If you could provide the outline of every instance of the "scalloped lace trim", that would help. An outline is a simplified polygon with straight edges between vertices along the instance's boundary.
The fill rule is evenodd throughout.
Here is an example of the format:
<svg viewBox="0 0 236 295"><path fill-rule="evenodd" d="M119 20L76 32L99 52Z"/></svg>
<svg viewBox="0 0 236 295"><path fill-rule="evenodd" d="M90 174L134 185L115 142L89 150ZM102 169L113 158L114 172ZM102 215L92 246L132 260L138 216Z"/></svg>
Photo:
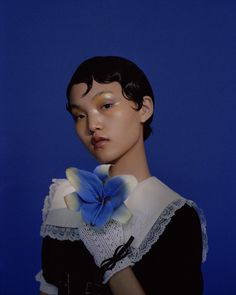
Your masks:
<svg viewBox="0 0 236 295"><path fill-rule="evenodd" d="M202 209L197 206L197 205L194 201L190 200L186 200L187 204L195 209L198 214L200 221L202 233L202 243L203 247L202 256L202 262L205 262L207 257L208 249L208 241L207 230L206 228L207 224L205 216Z"/></svg>
<svg viewBox="0 0 236 295"><path fill-rule="evenodd" d="M42 224L40 232L40 234L43 238L44 237L48 236L54 239L61 240L61 241L66 240L75 241L80 240L79 230L78 228L62 227L51 225L46 224Z"/></svg>
<svg viewBox="0 0 236 295"><path fill-rule="evenodd" d="M130 252L129 257L135 263L141 260L144 255L149 252L153 244L157 242L159 238L171 220L171 219L175 214L175 212L186 204L194 208L198 213L201 225L203 250L202 253L202 262L205 262L208 250L208 242L206 228L206 221L204 215L202 211L193 201L184 199L185 198L181 198L171 203L166 207L153 226L141 244L138 249L132 248Z"/></svg>

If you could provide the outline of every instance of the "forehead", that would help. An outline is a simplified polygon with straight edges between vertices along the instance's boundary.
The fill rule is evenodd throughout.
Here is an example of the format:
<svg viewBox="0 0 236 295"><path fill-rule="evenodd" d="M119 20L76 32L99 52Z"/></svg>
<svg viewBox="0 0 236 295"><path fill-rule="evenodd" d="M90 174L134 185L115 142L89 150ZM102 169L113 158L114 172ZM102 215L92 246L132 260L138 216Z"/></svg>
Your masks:
<svg viewBox="0 0 236 295"><path fill-rule="evenodd" d="M93 81L92 87L88 93L86 95L85 93L88 87L85 83L81 83L73 85L71 89L70 98L70 102L72 103L77 100L83 98L92 98L98 95L102 95L104 93L110 93L116 95L123 96L122 91L121 85L117 82L113 82L106 84L102 84L95 81Z"/></svg>

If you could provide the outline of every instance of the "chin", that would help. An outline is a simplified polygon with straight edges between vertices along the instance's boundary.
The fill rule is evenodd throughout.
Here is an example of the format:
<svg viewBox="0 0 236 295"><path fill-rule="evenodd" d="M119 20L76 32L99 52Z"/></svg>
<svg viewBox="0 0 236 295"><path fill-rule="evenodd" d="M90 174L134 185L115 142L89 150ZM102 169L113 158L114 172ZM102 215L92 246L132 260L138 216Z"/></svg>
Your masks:
<svg viewBox="0 0 236 295"><path fill-rule="evenodd" d="M102 164L115 164L117 160L117 158L114 158L116 157L109 155L111 156L105 155L94 155L94 156L99 163Z"/></svg>
<svg viewBox="0 0 236 295"><path fill-rule="evenodd" d="M115 163L111 160L107 159L102 159L99 157L95 157L97 161L101 164L112 164Z"/></svg>

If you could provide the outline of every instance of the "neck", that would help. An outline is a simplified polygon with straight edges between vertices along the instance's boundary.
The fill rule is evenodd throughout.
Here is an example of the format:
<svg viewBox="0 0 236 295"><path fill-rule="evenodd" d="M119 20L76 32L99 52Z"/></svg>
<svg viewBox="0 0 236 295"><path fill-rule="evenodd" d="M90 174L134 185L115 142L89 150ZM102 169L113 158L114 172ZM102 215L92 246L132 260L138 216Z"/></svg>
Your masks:
<svg viewBox="0 0 236 295"><path fill-rule="evenodd" d="M144 145L143 140L124 155L113 163L110 168L109 173L111 177L115 176L120 175L130 174L136 177L137 181L140 182L147 178L151 176L148 165L146 157Z"/></svg>

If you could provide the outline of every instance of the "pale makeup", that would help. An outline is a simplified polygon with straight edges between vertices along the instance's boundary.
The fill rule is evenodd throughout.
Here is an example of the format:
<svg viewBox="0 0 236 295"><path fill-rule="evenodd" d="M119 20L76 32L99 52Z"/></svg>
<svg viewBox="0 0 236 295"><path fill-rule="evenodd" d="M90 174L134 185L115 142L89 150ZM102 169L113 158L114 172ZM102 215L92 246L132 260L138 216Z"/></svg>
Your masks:
<svg viewBox="0 0 236 295"><path fill-rule="evenodd" d="M86 95L87 86L85 83L81 83L73 85L70 96L71 113L75 119L75 127L77 134L82 142L100 163L106 163L115 164L117 168L128 164L130 168L133 162L138 163L143 156L144 151L143 146L143 122L140 111L137 111L135 102L128 100L123 96L121 87L118 82L114 82L107 84L101 84L94 81L91 89ZM105 138L97 145L92 144L92 138Z"/></svg>

